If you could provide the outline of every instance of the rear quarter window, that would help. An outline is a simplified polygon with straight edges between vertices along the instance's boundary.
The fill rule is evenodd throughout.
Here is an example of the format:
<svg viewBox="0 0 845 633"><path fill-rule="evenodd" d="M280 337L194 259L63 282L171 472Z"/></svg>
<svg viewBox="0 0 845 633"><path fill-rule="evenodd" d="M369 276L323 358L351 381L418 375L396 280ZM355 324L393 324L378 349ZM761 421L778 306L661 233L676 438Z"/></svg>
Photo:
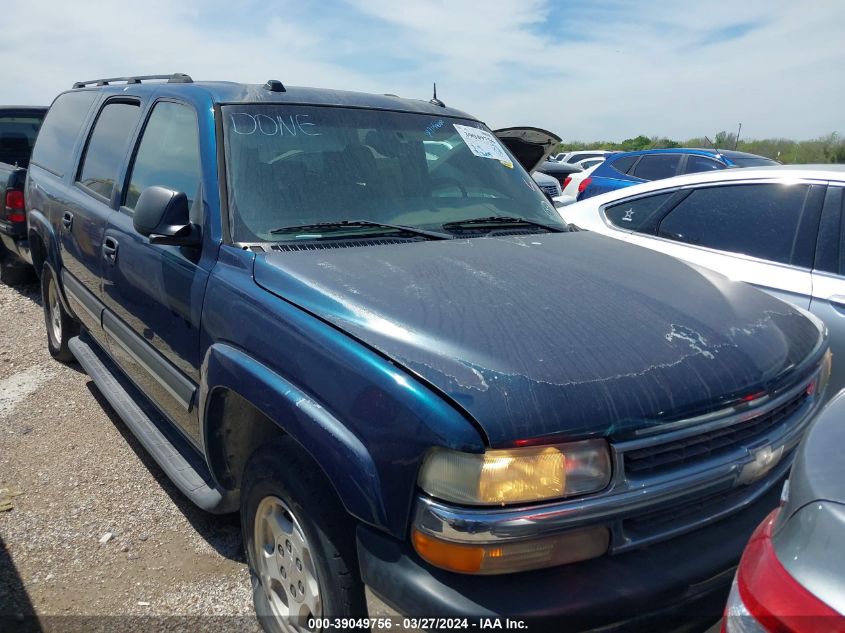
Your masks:
<svg viewBox="0 0 845 633"><path fill-rule="evenodd" d="M61 177L72 168L73 151L77 138L98 93L94 91L76 91L62 94L54 102L49 110L39 131L32 155L31 162Z"/></svg>
<svg viewBox="0 0 845 633"><path fill-rule="evenodd" d="M619 172L626 175L639 157L637 156L626 156L628 157L623 157L616 160L611 163L612 168Z"/></svg>
<svg viewBox="0 0 845 633"><path fill-rule="evenodd" d="M675 191L642 197L610 206L605 209L605 215L610 223L621 229L647 233L653 233L655 229L655 222L660 216L661 211L673 196Z"/></svg>

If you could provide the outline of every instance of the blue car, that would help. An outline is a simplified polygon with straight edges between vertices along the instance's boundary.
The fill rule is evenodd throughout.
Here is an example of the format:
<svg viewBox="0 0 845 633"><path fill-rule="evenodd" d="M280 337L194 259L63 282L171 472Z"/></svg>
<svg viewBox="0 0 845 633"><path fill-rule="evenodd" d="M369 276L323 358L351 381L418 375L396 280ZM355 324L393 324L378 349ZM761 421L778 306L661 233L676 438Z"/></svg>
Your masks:
<svg viewBox="0 0 845 633"><path fill-rule="evenodd" d="M592 175L581 183L577 200L581 200L604 193L640 183L667 178L678 175L736 167L761 167L778 165L777 161L759 155L729 150L676 148L674 149L656 149L622 153L612 155L594 171Z"/></svg>

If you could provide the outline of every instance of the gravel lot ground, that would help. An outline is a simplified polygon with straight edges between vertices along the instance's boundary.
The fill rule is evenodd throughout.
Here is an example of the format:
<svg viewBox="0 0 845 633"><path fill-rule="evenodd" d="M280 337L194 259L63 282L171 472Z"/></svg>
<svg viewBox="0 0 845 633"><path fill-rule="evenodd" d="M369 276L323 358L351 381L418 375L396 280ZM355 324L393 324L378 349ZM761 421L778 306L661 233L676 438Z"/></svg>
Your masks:
<svg viewBox="0 0 845 633"><path fill-rule="evenodd" d="M143 630L170 622L176 629L186 626L185 616L228 616L194 621L190 628L257 629L237 516L212 516L197 509L181 495L134 438L79 366L58 364L48 354L38 285L15 288L0 285L0 436L0 509L5 497L13 506L0 514L0 630L11 628ZM123 616L116 618L75 618L67 616ZM125 616L180 616L168 619Z"/></svg>

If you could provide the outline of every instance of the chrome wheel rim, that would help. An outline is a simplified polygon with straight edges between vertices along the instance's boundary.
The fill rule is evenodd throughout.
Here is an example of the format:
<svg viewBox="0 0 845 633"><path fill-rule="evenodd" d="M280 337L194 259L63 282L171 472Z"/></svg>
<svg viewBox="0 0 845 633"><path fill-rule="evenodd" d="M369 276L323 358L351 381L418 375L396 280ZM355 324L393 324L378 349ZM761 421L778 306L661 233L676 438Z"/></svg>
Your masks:
<svg viewBox="0 0 845 633"><path fill-rule="evenodd" d="M322 605L312 547L307 539L299 521L287 504L277 497L267 496L260 502L256 511L253 539L253 559L257 575L273 616L278 617L282 628L288 630L308 630L308 619L322 616Z"/></svg>
<svg viewBox="0 0 845 633"><path fill-rule="evenodd" d="M55 284L51 278L48 284L48 295L47 299L48 305L48 330L55 346L59 347L62 340L61 306L60 308L58 293Z"/></svg>

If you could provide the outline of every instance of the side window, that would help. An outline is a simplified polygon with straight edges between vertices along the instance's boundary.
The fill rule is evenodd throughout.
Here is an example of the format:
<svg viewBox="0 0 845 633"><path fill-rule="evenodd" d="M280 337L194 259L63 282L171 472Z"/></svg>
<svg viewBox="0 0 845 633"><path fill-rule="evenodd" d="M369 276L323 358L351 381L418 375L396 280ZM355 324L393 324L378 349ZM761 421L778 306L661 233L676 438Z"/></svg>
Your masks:
<svg viewBox="0 0 845 633"><path fill-rule="evenodd" d="M712 171L725 168L725 166L717 161L703 156L695 155L689 155L687 161L684 171L685 174Z"/></svg>
<svg viewBox="0 0 845 633"><path fill-rule="evenodd" d="M73 149L87 115L98 93L84 90L64 93L53 102L38 133L30 161L62 177L72 167Z"/></svg>
<svg viewBox="0 0 845 633"><path fill-rule="evenodd" d="M107 104L101 111L89 138L78 179L81 184L91 191L106 198L110 199L118 172L119 166L127 148L128 143L139 117L140 109L136 103L114 102Z"/></svg>
<svg viewBox="0 0 845 633"><path fill-rule="evenodd" d="M172 102L159 102L154 108L145 127L133 164L124 206L133 210L142 191L149 186L163 186L186 194L190 205L196 197L200 181L200 160L197 121L192 108Z"/></svg>
<svg viewBox="0 0 845 633"><path fill-rule="evenodd" d="M657 180L671 177L677 174L682 154L654 154L654 155L644 155L632 173L633 176L646 180Z"/></svg>
<svg viewBox="0 0 845 633"><path fill-rule="evenodd" d="M618 159L612 162L611 166L617 171L626 175L628 172L640 156L627 156Z"/></svg>
<svg viewBox="0 0 845 633"><path fill-rule="evenodd" d="M654 227L654 220L659 216L659 212L673 196L675 191L640 198L611 206L605 209L605 215L612 224L622 229L640 232L648 232L653 233Z"/></svg>
<svg viewBox="0 0 845 633"><path fill-rule="evenodd" d="M660 223L659 235L683 242L784 263L792 263L799 226L809 189L809 185L749 184L696 189L673 209Z"/></svg>

